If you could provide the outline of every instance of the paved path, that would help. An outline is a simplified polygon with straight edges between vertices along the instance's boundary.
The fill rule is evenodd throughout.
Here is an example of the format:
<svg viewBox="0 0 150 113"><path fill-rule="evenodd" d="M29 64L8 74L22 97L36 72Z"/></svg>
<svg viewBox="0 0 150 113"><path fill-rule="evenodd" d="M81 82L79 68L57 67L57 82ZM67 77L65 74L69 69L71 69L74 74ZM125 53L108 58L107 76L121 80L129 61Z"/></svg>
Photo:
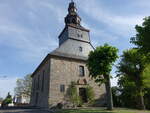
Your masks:
<svg viewBox="0 0 150 113"><path fill-rule="evenodd" d="M3 110L0 110L0 113L53 113L51 112L46 110L36 109L11 109L5 110L7 109Z"/></svg>

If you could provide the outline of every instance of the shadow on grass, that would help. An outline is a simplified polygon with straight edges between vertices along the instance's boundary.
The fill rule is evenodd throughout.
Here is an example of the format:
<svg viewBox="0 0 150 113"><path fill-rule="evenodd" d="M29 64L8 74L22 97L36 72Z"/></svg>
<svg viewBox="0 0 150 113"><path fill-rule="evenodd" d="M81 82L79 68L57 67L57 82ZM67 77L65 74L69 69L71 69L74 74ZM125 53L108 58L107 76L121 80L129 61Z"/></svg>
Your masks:
<svg viewBox="0 0 150 113"><path fill-rule="evenodd" d="M56 112L57 113L115 113L117 112L103 110L63 110Z"/></svg>

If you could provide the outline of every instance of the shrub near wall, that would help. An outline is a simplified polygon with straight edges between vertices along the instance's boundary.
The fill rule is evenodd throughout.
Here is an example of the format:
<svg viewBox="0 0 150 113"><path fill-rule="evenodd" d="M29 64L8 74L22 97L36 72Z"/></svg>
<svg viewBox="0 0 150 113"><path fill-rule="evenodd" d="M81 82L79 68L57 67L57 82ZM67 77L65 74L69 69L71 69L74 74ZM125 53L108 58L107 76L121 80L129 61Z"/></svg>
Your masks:
<svg viewBox="0 0 150 113"><path fill-rule="evenodd" d="M76 83L75 82L71 82L71 84L68 89L68 94L70 102L75 106L73 107L79 106L80 108L83 104L82 100L79 95L77 91ZM93 89L91 86L87 86L86 89L86 94L88 103L86 104L93 104L94 100L94 95L95 97Z"/></svg>
<svg viewBox="0 0 150 113"><path fill-rule="evenodd" d="M71 85L69 86L68 93L69 98L70 102L73 102L71 103L75 106L74 107L78 106L82 106L82 102L80 97L79 97L75 83L76 82L71 82Z"/></svg>
<svg viewBox="0 0 150 113"><path fill-rule="evenodd" d="M94 101L94 92L92 87L91 86L87 86L86 91L87 99L89 104L92 104Z"/></svg>

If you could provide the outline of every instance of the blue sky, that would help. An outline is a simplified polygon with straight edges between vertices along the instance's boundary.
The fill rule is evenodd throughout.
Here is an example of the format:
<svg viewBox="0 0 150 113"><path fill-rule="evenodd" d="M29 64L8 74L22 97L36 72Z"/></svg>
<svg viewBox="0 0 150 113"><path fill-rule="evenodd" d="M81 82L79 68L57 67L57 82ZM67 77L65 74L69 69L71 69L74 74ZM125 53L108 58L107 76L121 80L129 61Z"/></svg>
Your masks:
<svg viewBox="0 0 150 113"><path fill-rule="evenodd" d="M68 4L71 0L0 0L0 96L4 97L8 91L14 92L12 91L15 86L15 82L17 78L21 78L27 74L32 73L42 60L47 54L58 46L58 38L59 33L63 30L64 26L64 18L67 13ZM90 34L92 43L95 47L107 43L117 47L120 51L120 55L123 50L133 47L133 45L129 43L130 37L135 35L134 25L142 23L144 17L149 16L150 8L150 0L74 0L77 4L78 12L82 20L82 25L91 30ZM113 85L117 84L116 83L116 79L113 79ZM5 78L2 76L8 76ZM114 72L111 73L114 74Z"/></svg>

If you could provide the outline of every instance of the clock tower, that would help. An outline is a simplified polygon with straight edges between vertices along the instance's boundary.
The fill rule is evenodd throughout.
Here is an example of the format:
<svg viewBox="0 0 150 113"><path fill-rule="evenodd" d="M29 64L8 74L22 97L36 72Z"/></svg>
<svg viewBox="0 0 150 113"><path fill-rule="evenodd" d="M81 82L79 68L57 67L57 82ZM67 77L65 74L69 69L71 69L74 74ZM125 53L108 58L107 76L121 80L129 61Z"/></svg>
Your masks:
<svg viewBox="0 0 150 113"><path fill-rule="evenodd" d="M72 1L69 3L68 12L68 13L64 20L65 20L65 27L61 33L60 34L58 38L59 38L59 47L49 54L58 55L64 55L80 57L84 58L83 57L87 59L88 55L90 51L94 50L94 49L90 41L90 37L89 33L90 31L82 26L81 23L81 19L77 12L76 4Z"/></svg>

